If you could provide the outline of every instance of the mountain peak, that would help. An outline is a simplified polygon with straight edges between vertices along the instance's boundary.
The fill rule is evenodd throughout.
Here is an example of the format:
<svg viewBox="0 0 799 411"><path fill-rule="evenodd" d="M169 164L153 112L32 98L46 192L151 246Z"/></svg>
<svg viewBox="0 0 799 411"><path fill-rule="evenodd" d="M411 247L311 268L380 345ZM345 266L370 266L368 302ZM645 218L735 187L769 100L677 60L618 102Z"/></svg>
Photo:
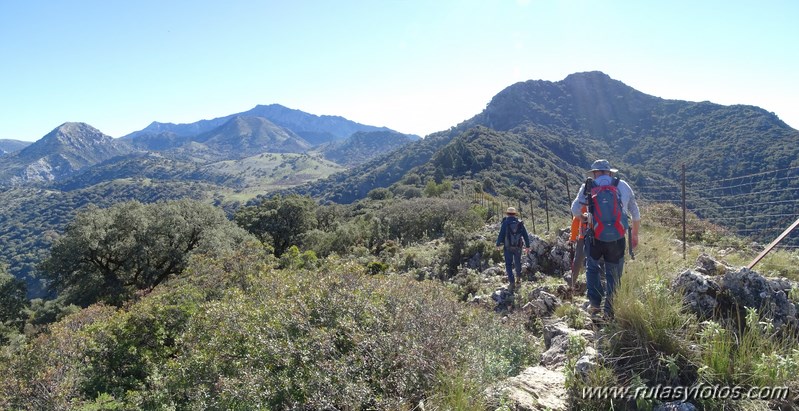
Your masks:
<svg viewBox="0 0 799 411"><path fill-rule="evenodd" d="M100 133L100 131L92 126L86 123L82 122L66 122L52 130L64 133L68 133L85 132L87 131L95 133Z"/></svg>
<svg viewBox="0 0 799 411"><path fill-rule="evenodd" d="M130 147L123 143L117 141L88 124L79 122L66 122L56 128L36 142L13 154L13 158L5 168L0 170L0 179L8 179L16 181L47 181L61 178L83 168L100 162L115 156L125 154L131 151Z"/></svg>
<svg viewBox="0 0 799 411"><path fill-rule="evenodd" d="M36 153L36 155L45 155L67 151L71 152L92 151L94 147L111 145L114 139L88 124L80 122L66 122L56 128L36 142L25 148L21 153Z"/></svg>
<svg viewBox="0 0 799 411"><path fill-rule="evenodd" d="M592 71L588 72L584 72L571 74L559 83L563 84L571 90L585 91L586 90L598 91L602 90L606 91L614 89L627 93L632 92L640 93L631 87L618 80L613 79L608 75L600 71Z"/></svg>
<svg viewBox="0 0 799 411"><path fill-rule="evenodd" d="M566 83L577 80L594 80L615 81L608 75L603 72L599 71L588 71L586 72L579 72L570 74L562 81Z"/></svg>
<svg viewBox="0 0 799 411"><path fill-rule="evenodd" d="M234 116L224 124L208 132L196 137L196 141L201 142L219 152L234 152L241 156L254 155L265 151L276 152L305 152L311 145L291 131L281 127L262 117L239 114Z"/></svg>

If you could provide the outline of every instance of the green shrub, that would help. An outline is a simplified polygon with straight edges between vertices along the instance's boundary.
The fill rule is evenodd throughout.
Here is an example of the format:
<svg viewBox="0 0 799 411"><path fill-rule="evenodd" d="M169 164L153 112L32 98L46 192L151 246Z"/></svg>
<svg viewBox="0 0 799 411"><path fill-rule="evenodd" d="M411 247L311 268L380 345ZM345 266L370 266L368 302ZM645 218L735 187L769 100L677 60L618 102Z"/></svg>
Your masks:
<svg viewBox="0 0 799 411"><path fill-rule="evenodd" d="M558 306L555 310L554 315L565 319L568 326L574 329L583 329L585 325L585 319L584 312L577 306L573 304L565 304Z"/></svg>
<svg viewBox="0 0 799 411"><path fill-rule="evenodd" d="M386 200L392 198L393 193L386 188L375 188L367 193L367 198L374 200Z"/></svg>
<svg viewBox="0 0 799 411"><path fill-rule="evenodd" d="M384 207L380 218L388 229L388 239L397 239L403 244L408 244L440 237L445 233L445 223L469 212L469 204L464 201L435 198L421 198L410 200L396 201Z"/></svg>
<svg viewBox="0 0 799 411"><path fill-rule="evenodd" d="M368 274L373 275L381 274L385 272L389 267L387 264L377 261L373 261L373 262L368 263L366 267L367 271Z"/></svg>
<svg viewBox="0 0 799 411"><path fill-rule="evenodd" d="M408 409L427 398L451 405L479 392L477 388L515 373L539 359L540 347L520 324L504 323L492 313L459 303L447 286L431 281L419 282L404 276L368 276L365 266L347 259L326 258L322 270L276 269L263 250L253 249L216 258L194 255L185 273L161 288L120 309L93 305L51 326L51 330L13 352L6 350L0 364L0 408L9 409L160 409L190 410L271 409ZM451 381L441 380L442 375L459 376Z"/></svg>

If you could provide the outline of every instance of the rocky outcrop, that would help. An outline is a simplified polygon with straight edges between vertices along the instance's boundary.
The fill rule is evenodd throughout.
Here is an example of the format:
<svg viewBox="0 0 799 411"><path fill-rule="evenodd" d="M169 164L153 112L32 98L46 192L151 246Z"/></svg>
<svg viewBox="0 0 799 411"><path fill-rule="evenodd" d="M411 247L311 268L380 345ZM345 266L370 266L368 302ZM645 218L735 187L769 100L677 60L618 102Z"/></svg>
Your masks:
<svg viewBox="0 0 799 411"><path fill-rule="evenodd" d="M576 342L585 347L574 364L574 372L578 375L585 375L597 365L598 357L597 351L589 344L594 338L594 332L589 330L576 330L569 328L565 322L555 322L544 326L543 335L546 350L539 365L527 368L517 376L511 377L497 384L485 392L489 403L499 403L503 401L507 405L511 405L511 409L520 410L568 410L568 394L565 387L565 379L564 368L568 363L567 353L572 343Z"/></svg>
<svg viewBox="0 0 799 411"><path fill-rule="evenodd" d="M524 271L530 274L541 272L547 275L558 276L562 276L571 270L571 266L568 243L568 232L564 235L560 235L553 244L535 235L530 235L530 251L523 262L524 264Z"/></svg>
<svg viewBox="0 0 799 411"><path fill-rule="evenodd" d="M533 411L542 410L568 410L568 405L567 401L568 397L565 387L565 375L559 371L554 371L542 366L535 366L526 369L518 375L507 379L492 389L488 390L487 395L488 402L498 404L504 402L513 404L515 410Z"/></svg>
<svg viewBox="0 0 799 411"><path fill-rule="evenodd" d="M674 281L672 287L683 294L684 301L688 309L704 319L711 318L714 314L718 305L717 299L720 294L720 287L716 280L693 270L687 270L680 274Z"/></svg>
<svg viewBox="0 0 799 411"><path fill-rule="evenodd" d="M564 322L556 322L544 326L543 335L546 351L542 354L541 365L551 369L562 369L565 365L567 358L567 353L573 340L580 341L584 346L589 347L589 342L594 339L595 331L587 330L576 330L569 328ZM587 353L584 349L581 357Z"/></svg>
<svg viewBox="0 0 799 411"><path fill-rule="evenodd" d="M776 330L785 327L798 328L799 324L796 303L788 297L794 283L784 278L767 278L745 267L733 268L714 260L705 254L698 257L696 269L683 271L674 281L672 285L675 290L682 293L687 308L703 319L728 318L744 318L746 307L760 310L761 316L770 319Z"/></svg>
<svg viewBox="0 0 799 411"><path fill-rule="evenodd" d="M551 316L554 312L561 304L561 300L555 296L546 291L542 286L534 290L530 293L529 297L531 301L524 306L522 310L529 311L534 316L539 318Z"/></svg>

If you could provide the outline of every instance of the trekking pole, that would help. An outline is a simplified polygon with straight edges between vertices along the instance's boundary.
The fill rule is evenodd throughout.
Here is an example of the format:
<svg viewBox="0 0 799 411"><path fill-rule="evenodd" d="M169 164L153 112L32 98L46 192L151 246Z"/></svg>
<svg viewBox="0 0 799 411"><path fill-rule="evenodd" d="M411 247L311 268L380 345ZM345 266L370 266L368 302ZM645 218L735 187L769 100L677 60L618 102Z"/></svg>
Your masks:
<svg viewBox="0 0 799 411"><path fill-rule="evenodd" d="M576 247L575 243L569 242L569 259L571 263L570 269L571 267L570 284L570 296L573 296L576 282L576 263L575 259L576 253Z"/></svg>
<svg viewBox="0 0 799 411"><path fill-rule="evenodd" d="M631 258L631 260L635 260L635 256L632 244L632 240L631 229L632 228L628 227L627 231L629 254Z"/></svg>

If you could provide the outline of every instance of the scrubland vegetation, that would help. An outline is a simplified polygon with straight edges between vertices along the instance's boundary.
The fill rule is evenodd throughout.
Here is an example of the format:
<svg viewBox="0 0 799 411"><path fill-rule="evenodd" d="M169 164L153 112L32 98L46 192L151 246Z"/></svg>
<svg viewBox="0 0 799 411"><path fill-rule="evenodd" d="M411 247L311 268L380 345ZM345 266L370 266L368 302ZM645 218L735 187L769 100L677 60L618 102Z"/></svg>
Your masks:
<svg viewBox="0 0 799 411"><path fill-rule="evenodd" d="M0 409L221 409L403 409L478 410L508 406L487 401L485 389L539 362L543 348L540 325L561 318L575 328L592 326L580 316L581 296L565 302L552 318L533 318L523 309L526 293L543 284L562 285L562 278L539 273L537 282L524 281L513 308L498 309L488 299L472 302L473 296L486 296L501 285L501 276L489 280L461 264L479 252L483 266L499 265L502 259L493 247L496 234L489 211L445 188L435 196L401 199L377 192L353 206L319 205L304 197L275 198L239 210L231 222L216 208L188 201L149 204L123 203L109 208L84 210L54 243L51 255L40 267L59 293L58 299L26 302L10 275L2 278L3 347L0 356ZM627 263L614 317L591 341L602 356L586 379L565 369L573 409L652 409L657 401L590 401L579 397L581 388L590 385L638 386L712 384L751 386L786 386L799 393L799 347L794 334L776 333L765 320L768 313L753 309L740 321L701 321L684 309L680 294L671 288L671 279L694 262L699 252L715 253L713 236L722 235L694 220L695 238L684 261L673 228L645 219L636 259ZM714 400L692 401L709 409L769 409L788 402ZM796 255L778 252L761 263L796 279ZM725 260L744 261L754 253L742 243L741 250L725 250ZM566 216L553 218L553 227L567 227ZM142 224L125 226L126 214ZM558 233L538 233L551 242ZM572 356L581 352L575 340Z"/></svg>

